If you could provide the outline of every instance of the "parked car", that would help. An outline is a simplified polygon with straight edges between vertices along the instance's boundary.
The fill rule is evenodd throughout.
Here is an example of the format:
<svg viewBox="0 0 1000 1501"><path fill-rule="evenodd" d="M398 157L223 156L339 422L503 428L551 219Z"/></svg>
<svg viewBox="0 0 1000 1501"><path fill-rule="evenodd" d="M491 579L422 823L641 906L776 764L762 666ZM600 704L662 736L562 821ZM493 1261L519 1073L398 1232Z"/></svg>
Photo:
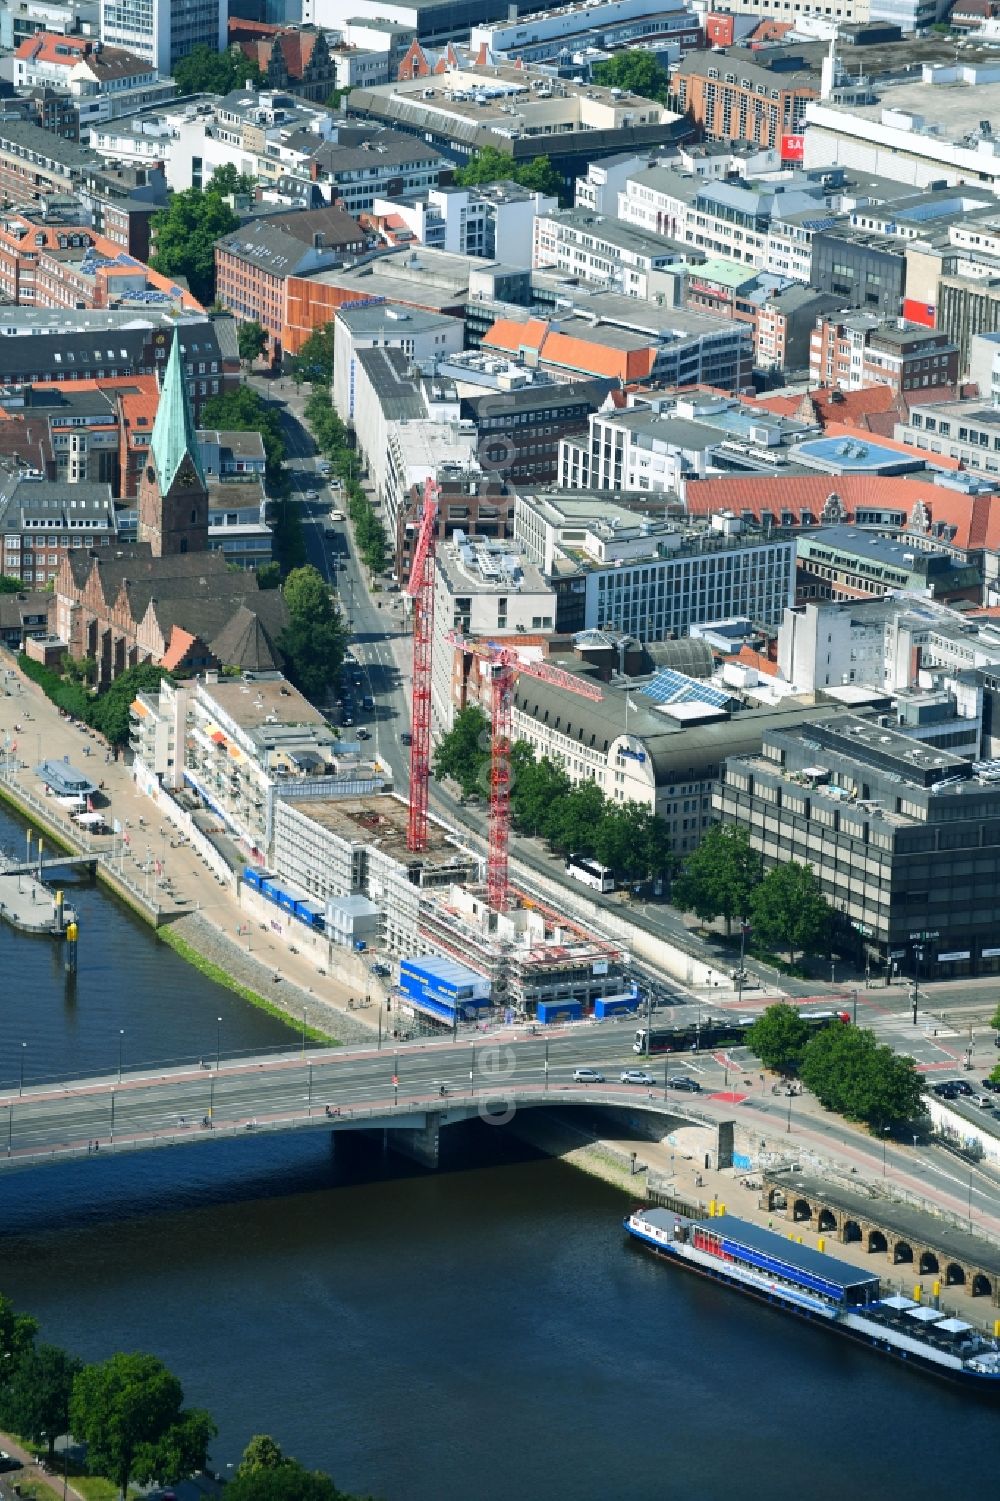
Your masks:
<svg viewBox="0 0 1000 1501"><path fill-rule="evenodd" d="M6 1451L0 1450L0 1472L8 1472L23 1468L23 1462L10 1454Z"/></svg>
<svg viewBox="0 0 1000 1501"><path fill-rule="evenodd" d="M628 1068L621 1071L620 1078L621 1084L629 1084L651 1086L655 1084L654 1077L645 1070L634 1068Z"/></svg>
<svg viewBox="0 0 1000 1501"><path fill-rule="evenodd" d="M357 739L363 741L371 738L371 733L367 729L362 727L357 730Z"/></svg>
<svg viewBox="0 0 1000 1501"><path fill-rule="evenodd" d="M701 1086L699 1082L687 1076L677 1075L668 1077L665 1082L667 1088L697 1092L701 1092Z"/></svg>
<svg viewBox="0 0 1000 1501"><path fill-rule="evenodd" d="M402 732L400 736L401 745L410 746L412 743L412 734L408 732Z"/></svg>
<svg viewBox="0 0 1000 1501"><path fill-rule="evenodd" d="M595 1069L587 1067L579 1067L574 1070L573 1075L573 1082L580 1083L592 1083L603 1084L605 1081L603 1074Z"/></svg>
<svg viewBox="0 0 1000 1501"><path fill-rule="evenodd" d="M370 969L371 974L380 977L389 977L391 974L391 966L381 962L375 962Z"/></svg>

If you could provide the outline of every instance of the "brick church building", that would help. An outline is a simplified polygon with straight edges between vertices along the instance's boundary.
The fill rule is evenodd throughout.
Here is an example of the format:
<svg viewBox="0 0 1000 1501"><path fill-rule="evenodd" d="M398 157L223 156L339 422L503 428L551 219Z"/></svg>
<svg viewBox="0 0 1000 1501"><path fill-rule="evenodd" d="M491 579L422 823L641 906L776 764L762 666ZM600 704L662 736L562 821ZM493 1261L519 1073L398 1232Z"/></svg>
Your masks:
<svg viewBox="0 0 1000 1501"><path fill-rule="evenodd" d="M166 368L138 496L139 524L137 544L118 548L72 549L63 556L56 579L56 632L74 658L95 660L98 686L105 686L127 668L148 660L180 671L219 666L264 670L282 665L276 642L288 620L284 599L278 591L260 591L253 573L230 573L221 553L208 550L208 495L184 373L179 340L174 339Z"/></svg>

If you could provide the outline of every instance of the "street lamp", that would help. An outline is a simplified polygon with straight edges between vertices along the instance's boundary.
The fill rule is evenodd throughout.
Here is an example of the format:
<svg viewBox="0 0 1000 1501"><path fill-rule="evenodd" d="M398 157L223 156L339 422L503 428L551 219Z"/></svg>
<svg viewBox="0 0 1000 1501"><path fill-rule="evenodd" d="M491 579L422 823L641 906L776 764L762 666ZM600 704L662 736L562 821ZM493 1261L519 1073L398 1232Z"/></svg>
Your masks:
<svg viewBox="0 0 1000 1501"><path fill-rule="evenodd" d="M887 1141L891 1128L888 1126L883 1126L883 1179L887 1174L887 1158L886 1153L887 1145Z"/></svg>
<svg viewBox="0 0 1000 1501"><path fill-rule="evenodd" d="M125 1034L124 1029L120 1029L119 1034L119 1055L118 1078L120 1084L122 1080L123 1068L123 1060L124 1038Z"/></svg>
<svg viewBox="0 0 1000 1501"><path fill-rule="evenodd" d="M745 948L747 935L750 930L745 915L740 922L740 947L739 968L737 974L737 990L738 1008L742 1007L742 993L745 975Z"/></svg>
<svg viewBox="0 0 1000 1501"><path fill-rule="evenodd" d="M921 945L913 944L914 962L914 982L912 994L912 1023L916 1027L918 1016L918 998L920 965L923 958L923 949Z"/></svg>
<svg viewBox="0 0 1000 1501"><path fill-rule="evenodd" d="M857 1024L858 988L855 988L853 992L853 1012L852 1021L856 1028Z"/></svg>
<svg viewBox="0 0 1000 1501"><path fill-rule="evenodd" d="M305 1054L306 1034L306 1022L307 1008L303 1005L302 1016L301 1053L304 1059Z"/></svg>
<svg viewBox="0 0 1000 1501"><path fill-rule="evenodd" d="M19 1096L23 1095L24 1074L25 1060L25 1054L27 1046L27 1042L22 1042L21 1046L19 1084Z"/></svg>
<svg viewBox="0 0 1000 1501"><path fill-rule="evenodd" d="M791 1089L789 1086L788 1097L787 1115L786 1126L786 1133L790 1134L791 1126L791 1119L792 1097Z"/></svg>
<svg viewBox="0 0 1000 1501"><path fill-rule="evenodd" d="M221 1031L222 1019L220 1015L217 1018L217 1043L216 1066L216 1071L220 1069L221 1049Z"/></svg>

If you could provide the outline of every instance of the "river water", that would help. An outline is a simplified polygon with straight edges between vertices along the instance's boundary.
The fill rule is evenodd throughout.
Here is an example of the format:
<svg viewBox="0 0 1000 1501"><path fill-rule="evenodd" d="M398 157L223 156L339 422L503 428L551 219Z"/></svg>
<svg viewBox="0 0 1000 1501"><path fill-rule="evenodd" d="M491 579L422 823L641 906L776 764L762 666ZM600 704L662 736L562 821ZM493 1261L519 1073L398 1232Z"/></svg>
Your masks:
<svg viewBox="0 0 1000 1501"><path fill-rule="evenodd" d="M122 1347L154 1350L181 1377L188 1401L210 1408L220 1427L212 1462L224 1472L253 1432L268 1431L305 1463L330 1470L340 1485L396 1501L597 1501L686 1497L779 1501L887 1498L921 1501L990 1490L1000 1427L995 1409L652 1261L622 1239L623 1196L559 1164L537 1158L502 1131L478 1125L447 1142L445 1170L431 1176L355 1141L332 1153L325 1137L256 1138L48 1168L2 1177L0 1289L42 1320L43 1336L94 1360ZM99 890L78 892L82 921L79 981L68 996L53 946L0 928L0 1077L11 1078L28 1041L26 1076L115 1067L123 1027L127 1062L212 1051L221 1015L224 1049L261 1048L289 1040L282 1026L205 981ZM21 839L17 824L0 812L0 845Z"/></svg>

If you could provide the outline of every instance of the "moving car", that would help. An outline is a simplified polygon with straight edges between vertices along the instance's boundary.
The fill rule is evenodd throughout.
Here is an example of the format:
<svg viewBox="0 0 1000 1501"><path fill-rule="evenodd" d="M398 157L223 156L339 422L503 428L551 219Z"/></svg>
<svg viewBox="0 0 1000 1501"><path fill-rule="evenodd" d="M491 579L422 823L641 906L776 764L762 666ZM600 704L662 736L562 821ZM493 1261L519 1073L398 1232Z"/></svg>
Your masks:
<svg viewBox="0 0 1000 1501"><path fill-rule="evenodd" d="M667 1088L697 1092L701 1092L701 1086L699 1082L687 1076L678 1075L668 1077L665 1082Z"/></svg>
<svg viewBox="0 0 1000 1501"><path fill-rule="evenodd" d="M655 1082L654 1077L645 1070L634 1068L628 1068L621 1071L620 1080L621 1084L634 1084L648 1086L653 1086Z"/></svg>
<svg viewBox="0 0 1000 1501"><path fill-rule="evenodd" d="M367 740L371 738L371 733L367 729L362 727L357 730L357 739L361 741Z"/></svg>
<svg viewBox="0 0 1000 1501"><path fill-rule="evenodd" d="M23 1468L23 1462L10 1454L6 1451L0 1450L0 1472L7 1472Z"/></svg>
<svg viewBox="0 0 1000 1501"><path fill-rule="evenodd" d="M605 1081L603 1074L595 1069L587 1067L579 1067L574 1070L573 1075L573 1082L580 1083L592 1083L603 1084Z"/></svg>
<svg viewBox="0 0 1000 1501"><path fill-rule="evenodd" d="M410 746L412 743L412 734L408 732L402 732L400 736L401 745Z"/></svg>

